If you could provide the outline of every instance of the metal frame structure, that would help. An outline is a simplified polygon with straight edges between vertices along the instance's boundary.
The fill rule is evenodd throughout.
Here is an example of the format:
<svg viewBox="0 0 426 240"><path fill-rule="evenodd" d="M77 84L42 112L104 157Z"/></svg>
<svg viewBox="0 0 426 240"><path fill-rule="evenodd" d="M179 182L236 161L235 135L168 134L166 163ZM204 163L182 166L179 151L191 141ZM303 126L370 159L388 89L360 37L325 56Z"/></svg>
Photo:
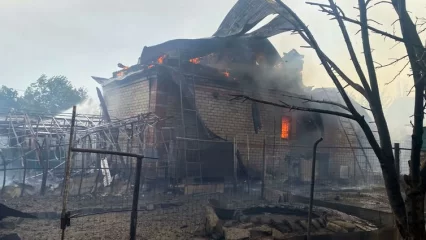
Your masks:
<svg viewBox="0 0 426 240"><path fill-rule="evenodd" d="M140 185L141 176L142 168L142 162L145 155L138 154L104 150L96 149L92 149L76 148L72 146L76 143L74 140L75 135L76 119L76 108L74 105L73 109L72 118L70 128L70 135L68 149L68 157L66 162L65 173L65 188L63 198L63 204L61 218L61 231L62 229L61 239L63 240L65 236L65 230L67 226L70 226L70 214L67 210L68 192L70 178L71 168L71 153L77 153L75 152L85 153L89 153L108 154L122 156L133 157L137 158L136 173L133 194L132 208L131 210L130 233L130 240L136 240L137 219L137 215L139 199Z"/></svg>
<svg viewBox="0 0 426 240"><path fill-rule="evenodd" d="M41 115L37 113L26 113L14 111L4 113L0 113L4 120L0 120L0 166L3 173L2 191L6 183L7 170L23 170L22 182L24 187L26 181L31 178L42 176L41 195L45 192L47 176L62 168L67 156L66 149L72 122L72 115L67 113L55 115ZM153 113L145 113L119 120L104 121L100 115L75 114L75 127L74 136L77 145L94 149L115 149L120 153L119 140L134 140L138 143L139 147L138 153L143 151L145 146L142 142L147 128L154 127L156 123L162 120ZM27 176L27 171L31 169L26 165L31 161L37 162L41 167L42 172L30 177ZM49 163L53 161L60 162L55 166ZM84 164L82 161L82 167L80 172L84 172ZM126 164L121 156L121 164ZM90 164L96 163L92 158ZM62 170L57 174L63 174ZM23 188L21 195L25 192ZM14 164L16 167L9 167ZM31 155L34 159L29 159Z"/></svg>
<svg viewBox="0 0 426 240"><path fill-rule="evenodd" d="M354 162L353 170L354 176L354 180L356 175L356 166L358 166L364 182L368 182L364 172L369 170L373 171L371 164L367 155L362 145L359 134L357 132L351 120L341 117L337 117L341 128L343 132L348 143L355 161ZM335 102L340 102L340 96L338 92L334 92L334 96L330 96L327 91L323 88L324 93L329 100ZM358 145L362 155L361 156L357 156L355 146ZM355 143L350 139L352 135L356 139Z"/></svg>

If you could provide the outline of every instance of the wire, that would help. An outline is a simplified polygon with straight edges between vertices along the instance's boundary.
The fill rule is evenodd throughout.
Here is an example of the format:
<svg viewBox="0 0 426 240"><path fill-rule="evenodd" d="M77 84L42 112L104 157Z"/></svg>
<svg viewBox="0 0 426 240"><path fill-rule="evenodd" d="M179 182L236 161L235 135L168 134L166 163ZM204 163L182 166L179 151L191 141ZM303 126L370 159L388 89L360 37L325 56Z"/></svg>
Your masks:
<svg viewBox="0 0 426 240"><path fill-rule="evenodd" d="M115 210L99 212L92 213L80 214L75 214L70 217L71 218L78 218L87 216L100 215L110 213L116 213L127 212L131 212L131 209L125 209L121 210ZM146 210L140 209L139 211L138 209L138 213L140 211L148 211Z"/></svg>

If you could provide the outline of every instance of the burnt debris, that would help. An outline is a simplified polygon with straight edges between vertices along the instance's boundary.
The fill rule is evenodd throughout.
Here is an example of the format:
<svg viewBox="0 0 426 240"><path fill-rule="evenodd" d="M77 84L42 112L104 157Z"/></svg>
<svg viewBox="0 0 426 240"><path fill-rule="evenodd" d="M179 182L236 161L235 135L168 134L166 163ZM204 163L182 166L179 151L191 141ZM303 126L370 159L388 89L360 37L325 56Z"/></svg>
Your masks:
<svg viewBox="0 0 426 240"><path fill-rule="evenodd" d="M33 218L33 219L37 218L37 217L31 214L22 212L18 210L8 207L5 205L0 203L0 221L4 219L5 218L10 217L29 218Z"/></svg>

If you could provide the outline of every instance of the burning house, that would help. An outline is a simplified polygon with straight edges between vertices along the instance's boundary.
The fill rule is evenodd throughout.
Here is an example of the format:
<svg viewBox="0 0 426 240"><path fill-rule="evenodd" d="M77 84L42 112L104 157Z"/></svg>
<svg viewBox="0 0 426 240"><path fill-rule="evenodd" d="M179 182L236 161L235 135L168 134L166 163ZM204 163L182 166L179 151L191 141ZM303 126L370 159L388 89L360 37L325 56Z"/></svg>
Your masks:
<svg viewBox="0 0 426 240"><path fill-rule="evenodd" d="M293 50L281 57L267 38L286 31L294 30L295 26L279 16L264 26L250 33L246 33L266 16L274 13L273 6L265 6L266 2L258 1L248 6L248 1L239 1L226 17L213 37L202 39L179 39L144 48L137 64L129 67L119 64L121 70L114 72L112 78L93 77L102 87L103 112L115 118L122 119L142 113L151 112L167 120L157 124L146 132L142 143L145 155L160 157L155 164L162 169L160 175L177 179L200 180L234 177L234 161L238 163L238 173L253 176L260 176L263 156L262 147L266 140L265 156L269 166L276 166L270 162L278 162L279 167L271 167L268 172L274 175L279 174L304 181L308 179L313 144L320 136L324 137L323 146L346 146L346 149L332 148L323 148L318 150L318 165L317 174L319 179L362 179L363 172L370 170L369 161L365 153L356 152L351 146L361 146L361 133L356 124L333 116L309 112L295 111L247 101L229 101L236 95L249 95L257 99L282 104L328 108L302 99L310 97L340 101L333 89L314 89L304 86L302 82L303 56ZM239 14L245 9L247 14Z"/></svg>

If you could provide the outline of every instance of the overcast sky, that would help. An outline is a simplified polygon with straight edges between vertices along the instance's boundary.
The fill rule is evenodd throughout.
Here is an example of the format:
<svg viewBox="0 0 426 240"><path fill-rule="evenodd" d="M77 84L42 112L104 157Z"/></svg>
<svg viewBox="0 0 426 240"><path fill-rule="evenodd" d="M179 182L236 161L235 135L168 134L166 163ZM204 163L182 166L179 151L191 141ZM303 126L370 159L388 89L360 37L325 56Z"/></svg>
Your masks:
<svg viewBox="0 0 426 240"><path fill-rule="evenodd" d="M96 85L90 76L110 77L113 71L118 69L116 65L120 62L126 65L135 64L144 46L154 45L171 39L207 37L213 34L236 0L125 0L121 1L103 0L0 0L0 28L2 32L0 39L0 85L6 85L23 91L31 81L35 81L41 74L52 75L66 75L74 85L86 87L94 97ZM325 51L352 76L353 72L345 46L335 22L331 22L328 17L321 13L314 7L306 5L303 0L283 0L296 11L313 32ZM322 86L332 86L313 50L300 48L304 43L296 36L282 35L272 38L272 41L280 53L295 48L305 56L304 80L307 85ZM375 60L384 64L392 57L399 57L403 52L402 45L391 49L395 42L389 40L384 41L382 36L372 36ZM391 6L383 6L372 10L370 15L384 24L377 27L392 31L390 23L397 18ZM421 16L426 4L421 0L410 0L409 7L414 15ZM337 2L353 17L357 15L353 8L357 1L353 0L341 0ZM408 84L406 74L402 74L398 81L386 87L392 94L401 88L399 83ZM395 68L379 73L381 84L392 78L395 73ZM359 35L354 37L357 52L361 54ZM351 25L349 29L352 34L356 34L358 27Z"/></svg>

